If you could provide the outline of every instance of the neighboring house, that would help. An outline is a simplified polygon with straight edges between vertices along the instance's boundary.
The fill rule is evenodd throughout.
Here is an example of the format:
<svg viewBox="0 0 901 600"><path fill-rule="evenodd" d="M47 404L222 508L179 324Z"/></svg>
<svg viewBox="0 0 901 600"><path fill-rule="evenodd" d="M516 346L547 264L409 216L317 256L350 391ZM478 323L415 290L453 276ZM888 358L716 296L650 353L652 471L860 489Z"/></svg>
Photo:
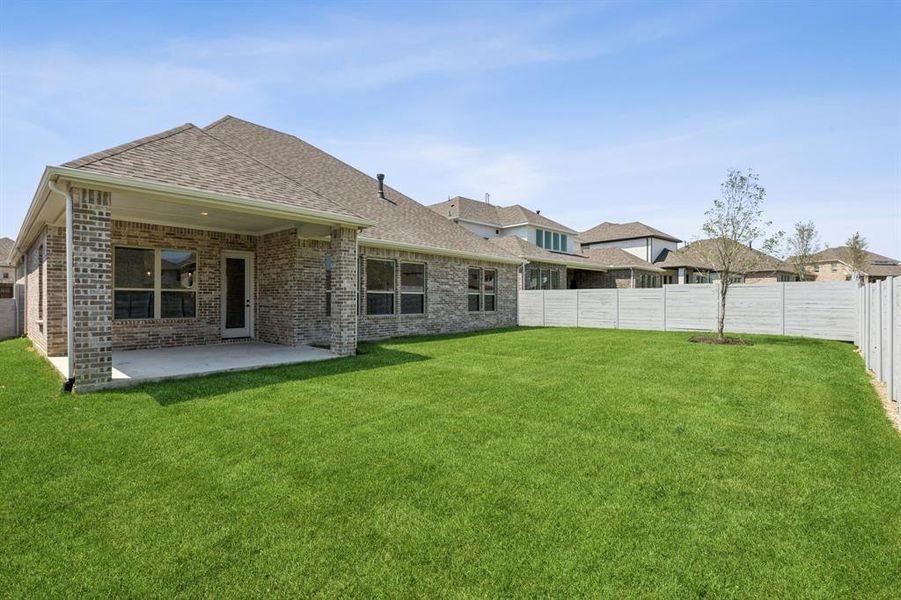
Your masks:
<svg viewBox="0 0 901 600"><path fill-rule="evenodd" d="M451 332L516 325L518 257L451 222L394 189L293 136L227 116L203 129L188 124L45 170L12 251L12 263L20 268L25 310L25 332L39 351L51 356L67 356L76 385L106 383L111 379L112 353L121 350L210 344L245 338L285 345L328 343L334 355L354 354L358 340L413 334Z"/></svg>
<svg viewBox="0 0 901 600"><path fill-rule="evenodd" d="M665 250L658 258L654 265L666 270L667 282L683 284L708 283L719 280L721 268L717 263L711 240L700 240L688 244L674 251ZM746 283L771 283L796 281L797 278L791 266L777 258L746 246L741 246L739 251L744 253L743 264L751 265L743 276L736 276L736 280Z"/></svg>
<svg viewBox="0 0 901 600"><path fill-rule="evenodd" d="M808 270L813 280L820 281L842 281L851 280L853 276L853 271L850 265L849 250L847 246L840 246L823 250L810 257L811 266ZM901 276L901 265L898 260L871 252L865 251L867 265L862 275L865 282L880 280L890 276Z"/></svg>
<svg viewBox="0 0 901 600"><path fill-rule="evenodd" d="M10 259L14 246L14 240L5 237L0 239L0 299L5 298L13 298L15 275L15 267L11 264Z"/></svg>
<svg viewBox="0 0 901 600"><path fill-rule="evenodd" d="M665 283L670 283L663 280L666 273L663 269L646 261L625 249L616 247L597 247L584 250L583 253L594 261L605 266L607 270L603 277L603 284L594 286L581 285L577 287L630 288L647 288L660 287Z"/></svg>
<svg viewBox="0 0 901 600"><path fill-rule="evenodd" d="M618 223L604 222L578 235L582 250L602 248L617 248L629 253L648 263L654 263L664 250L675 251L682 240L637 221L628 223Z"/></svg>
<svg viewBox="0 0 901 600"><path fill-rule="evenodd" d="M493 205L486 201L479 201L459 196L430 206L432 210L486 239L513 236L523 239L541 248L552 251L568 253L578 253L581 249L571 241L577 232L534 211L519 205L501 206Z"/></svg>
<svg viewBox="0 0 901 600"><path fill-rule="evenodd" d="M549 251L517 236L490 237L492 243L527 262L519 269L518 288L527 290L550 289L598 288L604 287L604 276L607 268L590 257L576 254Z"/></svg>

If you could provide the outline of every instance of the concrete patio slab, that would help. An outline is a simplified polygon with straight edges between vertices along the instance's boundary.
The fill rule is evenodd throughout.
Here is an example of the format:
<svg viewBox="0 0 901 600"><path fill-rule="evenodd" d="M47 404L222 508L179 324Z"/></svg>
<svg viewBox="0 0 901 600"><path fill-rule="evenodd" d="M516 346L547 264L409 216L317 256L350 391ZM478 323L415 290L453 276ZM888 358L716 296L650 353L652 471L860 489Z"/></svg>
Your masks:
<svg viewBox="0 0 901 600"><path fill-rule="evenodd" d="M112 382L87 388L75 386L83 391L135 385L139 383L225 372L252 370L258 368L325 360L336 357L327 350L306 346L292 347L253 341L244 342L143 350L113 352ZM48 358L64 378L68 378L68 360L66 356Z"/></svg>

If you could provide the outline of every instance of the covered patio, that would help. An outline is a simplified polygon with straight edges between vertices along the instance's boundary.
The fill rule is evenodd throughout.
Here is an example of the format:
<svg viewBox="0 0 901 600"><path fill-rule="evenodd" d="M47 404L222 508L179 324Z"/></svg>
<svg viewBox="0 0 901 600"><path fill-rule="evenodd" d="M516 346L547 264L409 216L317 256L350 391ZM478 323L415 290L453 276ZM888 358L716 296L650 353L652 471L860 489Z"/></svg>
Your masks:
<svg viewBox="0 0 901 600"><path fill-rule="evenodd" d="M218 373L238 371L325 360L336 356L325 349L303 345L293 347L256 341L139 350L113 351L112 356L112 375L110 381L94 384L89 388L94 390L135 385L142 383ZM49 357L51 363L65 379L69 379L67 356Z"/></svg>

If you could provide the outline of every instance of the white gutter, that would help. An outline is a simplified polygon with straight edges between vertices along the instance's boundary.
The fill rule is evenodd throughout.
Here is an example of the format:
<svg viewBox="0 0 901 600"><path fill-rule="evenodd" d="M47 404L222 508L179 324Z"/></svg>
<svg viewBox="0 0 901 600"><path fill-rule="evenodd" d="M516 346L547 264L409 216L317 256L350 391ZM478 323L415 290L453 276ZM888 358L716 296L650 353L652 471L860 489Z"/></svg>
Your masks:
<svg viewBox="0 0 901 600"><path fill-rule="evenodd" d="M57 187L53 179L47 181L50 191L64 196L66 203L66 311L67 334L68 388L70 390L75 378L74 339L74 282L73 231L73 200L68 188L64 191Z"/></svg>
<svg viewBox="0 0 901 600"><path fill-rule="evenodd" d="M478 253L454 250L410 243L368 239L364 237L359 237L359 244L365 247L406 251L443 256L446 256L498 263L519 265L524 263L523 259L513 258L506 258L494 255L484 255Z"/></svg>

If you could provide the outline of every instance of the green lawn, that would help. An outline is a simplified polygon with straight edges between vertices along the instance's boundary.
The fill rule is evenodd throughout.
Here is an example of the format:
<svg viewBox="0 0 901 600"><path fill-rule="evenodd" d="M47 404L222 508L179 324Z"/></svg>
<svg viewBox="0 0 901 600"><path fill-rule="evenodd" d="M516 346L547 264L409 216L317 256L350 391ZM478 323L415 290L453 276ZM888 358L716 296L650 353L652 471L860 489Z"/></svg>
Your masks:
<svg viewBox="0 0 901 600"><path fill-rule="evenodd" d="M0 595L260 596L265 595L480 597L530 596L897 597L901 594L901 437L891 428L850 344L762 336L751 348L688 344L688 334L562 329L520 329L464 336L412 339L362 346L360 357L160 384L115 393L63 396L55 372L21 340L0 343Z"/></svg>

